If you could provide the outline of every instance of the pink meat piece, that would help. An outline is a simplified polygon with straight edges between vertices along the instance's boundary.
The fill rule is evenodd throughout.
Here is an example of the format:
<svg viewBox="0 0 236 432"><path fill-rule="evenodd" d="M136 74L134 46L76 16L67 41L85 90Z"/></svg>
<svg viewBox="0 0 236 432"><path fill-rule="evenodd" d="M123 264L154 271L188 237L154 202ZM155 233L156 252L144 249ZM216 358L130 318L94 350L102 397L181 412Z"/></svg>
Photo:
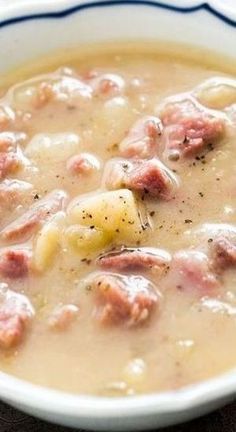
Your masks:
<svg viewBox="0 0 236 432"><path fill-rule="evenodd" d="M93 90L94 93L98 95L107 96L114 96L123 92L125 85L125 83L122 77L117 74L107 73L102 74L96 73L94 73L90 75L89 84Z"/></svg>
<svg viewBox="0 0 236 432"><path fill-rule="evenodd" d="M1 105L0 103L0 133L2 137L3 132L7 135L26 135L20 132L8 132L11 130L17 131L22 130L26 130L27 126L28 128L28 123L31 117L29 113L21 111L17 111L15 112L6 104L2 103ZM1 149L1 144L0 147Z"/></svg>
<svg viewBox="0 0 236 432"><path fill-rule="evenodd" d="M220 274L224 271L231 267L236 266L236 226L231 224L220 223L216 224L212 223L207 223L202 225L196 229L190 234L198 241L198 249L209 255L212 269L218 274Z"/></svg>
<svg viewBox="0 0 236 432"><path fill-rule="evenodd" d="M128 174L126 183L126 187L130 188L131 190L143 193L147 193L153 197L157 197L168 200L172 197L177 185L177 181L174 175L162 162L155 158L156 159L151 159L139 164Z"/></svg>
<svg viewBox="0 0 236 432"><path fill-rule="evenodd" d="M177 177L159 160L156 158L146 160L139 160L130 162L125 160L115 160L108 163L106 172L105 173L105 183L107 188L112 189L116 189L124 187L137 192L148 194L153 197L157 197L166 200L171 199L178 185Z"/></svg>
<svg viewBox="0 0 236 432"><path fill-rule="evenodd" d="M17 219L10 224L5 227L1 232L1 238L8 241L15 242L19 241L21 242L26 240L30 238L33 233L40 227L41 223L45 222L50 217L64 208L67 200L67 194L62 190L55 190L29 208L29 210Z"/></svg>
<svg viewBox="0 0 236 432"><path fill-rule="evenodd" d="M31 252L26 249L12 249L10 250L5 250L0 253L0 273L3 277L12 279L16 279L21 278L27 276L30 268L31 256Z"/></svg>
<svg viewBox="0 0 236 432"><path fill-rule="evenodd" d="M15 172L22 162L22 159L20 151L18 151L18 144L25 140L25 134L21 133L2 132L0 135L0 179L6 178L4 177Z"/></svg>
<svg viewBox="0 0 236 432"><path fill-rule="evenodd" d="M16 154L11 152L7 153L1 153L0 151L0 180L3 179L10 174L14 173L17 169L19 166L19 160Z"/></svg>
<svg viewBox="0 0 236 432"><path fill-rule="evenodd" d="M154 116L146 116L138 120L137 120L128 132L127 135L120 144L120 152L123 157L134 158L148 158L153 156L157 154L159 142L162 134L163 127L160 119Z"/></svg>
<svg viewBox="0 0 236 432"><path fill-rule="evenodd" d="M219 282L216 275L214 273L211 268L210 261L207 255L202 252L194 250L184 250L178 252L174 254L172 262L169 273L167 277L167 285L185 291L197 291L202 295L206 295L211 294L212 290L214 292L219 286Z"/></svg>
<svg viewBox="0 0 236 432"><path fill-rule="evenodd" d="M148 248L144 247L142 248L124 248L120 250L116 251L109 252L103 255L98 258L97 263L101 268L106 269L121 271L154 270L159 274L162 274L168 267L171 261L171 255L167 251L159 249L153 248Z"/></svg>
<svg viewBox="0 0 236 432"><path fill-rule="evenodd" d="M69 103L81 98L90 99L92 91L91 87L81 80L76 76L64 75L66 76L53 77L51 78L55 78L47 81L43 81L38 87L37 91L36 96L33 101L33 108L40 109L52 102L59 101Z"/></svg>
<svg viewBox="0 0 236 432"><path fill-rule="evenodd" d="M148 320L153 312L159 301L159 296L155 288L151 282L142 276L127 276L109 273L102 273L97 275L96 275L92 281L92 286L95 290L96 302L96 306L95 315L100 322L105 325L116 325L121 324L132 327L142 324Z"/></svg>
<svg viewBox="0 0 236 432"><path fill-rule="evenodd" d="M22 341L28 326L32 320L34 314L34 310L30 302L26 296L14 292L4 286L1 286L0 291L0 347L6 349L12 348L19 344Z"/></svg>
<svg viewBox="0 0 236 432"><path fill-rule="evenodd" d="M160 115L164 128L164 138L167 156L173 160L177 160L180 156L187 157L192 157L204 150L205 146L209 144L213 144L223 136L225 129L225 120L217 113L204 107L193 98L187 95L184 99L167 103L162 110Z"/></svg>
<svg viewBox="0 0 236 432"><path fill-rule="evenodd" d="M33 102L33 107L37 109L43 108L46 105L54 99L55 95L55 93L53 89L53 85L52 84L45 81L40 84L37 90L36 97L35 95L35 99Z"/></svg>
<svg viewBox="0 0 236 432"><path fill-rule="evenodd" d="M86 153L80 153L82 154L75 155L70 158L69 159L66 166L68 171L73 175L80 176L86 176L91 174L96 170L99 168L99 162L93 155Z"/></svg>
<svg viewBox="0 0 236 432"><path fill-rule="evenodd" d="M0 152L3 153L11 151L15 151L16 147L16 138L15 138L13 133L1 132L0 135Z"/></svg>
<svg viewBox="0 0 236 432"><path fill-rule="evenodd" d="M230 267L235 267L236 265L236 243L229 239L223 236L220 236L213 240L213 241L210 246L212 254L211 256L213 264L213 268L218 272L221 272L225 270Z"/></svg>
<svg viewBox="0 0 236 432"><path fill-rule="evenodd" d="M76 305L72 304L67 304L65 305L61 304L56 307L49 319L49 325L52 329L62 331L67 330L73 322L77 317L78 315L79 309Z"/></svg>

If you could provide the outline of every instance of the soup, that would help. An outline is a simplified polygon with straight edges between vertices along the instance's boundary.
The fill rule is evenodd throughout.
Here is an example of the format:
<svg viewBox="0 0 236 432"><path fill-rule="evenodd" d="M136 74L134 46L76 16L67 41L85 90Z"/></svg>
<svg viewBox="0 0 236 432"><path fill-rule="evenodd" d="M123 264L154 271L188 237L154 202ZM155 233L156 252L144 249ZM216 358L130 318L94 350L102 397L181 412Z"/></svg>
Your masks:
<svg viewBox="0 0 236 432"><path fill-rule="evenodd" d="M0 370L37 384L71 392L101 395L128 395L175 389L216 375L236 366L236 179L235 156L236 124L236 81L232 64L200 54L189 56L189 49L166 53L157 46L127 44L66 55L17 71L1 83L2 95L0 102L0 206L1 218L0 247Z"/></svg>

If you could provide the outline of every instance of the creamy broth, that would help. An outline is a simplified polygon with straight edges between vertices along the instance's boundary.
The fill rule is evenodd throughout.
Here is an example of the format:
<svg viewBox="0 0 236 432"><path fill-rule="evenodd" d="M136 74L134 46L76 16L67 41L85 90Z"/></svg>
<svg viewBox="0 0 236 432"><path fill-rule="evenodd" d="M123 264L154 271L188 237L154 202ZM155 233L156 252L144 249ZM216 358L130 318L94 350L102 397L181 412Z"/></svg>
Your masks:
<svg viewBox="0 0 236 432"><path fill-rule="evenodd" d="M141 44L134 47L113 46L99 52L97 47L87 53L60 56L20 70L2 79L0 107L0 211L1 215L0 252L0 370L41 385L72 392L114 396L135 394L174 389L214 376L234 367L236 363L235 333L236 329L236 178L235 159L236 121L236 68L228 60L222 68L222 61L199 54L189 57L187 48L164 55L159 46L145 47Z"/></svg>

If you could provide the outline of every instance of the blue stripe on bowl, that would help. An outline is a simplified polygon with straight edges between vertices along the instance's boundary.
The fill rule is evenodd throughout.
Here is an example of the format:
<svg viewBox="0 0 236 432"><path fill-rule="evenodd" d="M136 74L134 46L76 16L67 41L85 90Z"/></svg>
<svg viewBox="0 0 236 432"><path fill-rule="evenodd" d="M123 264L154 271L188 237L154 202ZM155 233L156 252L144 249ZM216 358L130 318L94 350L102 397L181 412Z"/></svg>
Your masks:
<svg viewBox="0 0 236 432"><path fill-rule="evenodd" d="M211 6L207 3L203 3L196 6L190 7L181 7L168 4L165 4L150 0L103 0L99 1L95 1L91 3L84 3L59 11L25 15L11 18L6 20L0 21L0 28L30 20L47 19L58 19L66 17L82 10L97 8L102 7L110 7L116 5L133 5L135 6L140 5L159 8L179 13L185 13L183 14L193 13L200 10L204 10L216 17L227 24L231 26L236 27L236 20L232 19L220 12L216 10Z"/></svg>

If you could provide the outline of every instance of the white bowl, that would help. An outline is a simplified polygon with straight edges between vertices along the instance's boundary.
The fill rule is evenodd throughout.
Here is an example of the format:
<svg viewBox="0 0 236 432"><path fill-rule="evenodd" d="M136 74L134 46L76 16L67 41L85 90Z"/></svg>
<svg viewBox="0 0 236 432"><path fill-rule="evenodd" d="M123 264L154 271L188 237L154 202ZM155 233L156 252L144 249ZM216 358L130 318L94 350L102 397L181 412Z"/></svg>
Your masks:
<svg viewBox="0 0 236 432"><path fill-rule="evenodd" d="M46 54L54 50L75 46L79 43L103 42L103 41L128 39L132 40L143 39L161 40L182 43L188 43L231 56L235 58L236 36L236 7L233 0L213 0L203 4L193 0L173 0L156 2L152 0L107 0L82 2L78 0L42 0L38 3L34 0L5 0L5 6L2 1L0 8L0 73L4 72L20 64ZM236 370L219 377L175 391L127 398L108 398L68 394L39 387L0 372L0 398L16 407L36 416L65 425L98 430L141 430L147 428L157 428L193 418L217 408L236 396Z"/></svg>

